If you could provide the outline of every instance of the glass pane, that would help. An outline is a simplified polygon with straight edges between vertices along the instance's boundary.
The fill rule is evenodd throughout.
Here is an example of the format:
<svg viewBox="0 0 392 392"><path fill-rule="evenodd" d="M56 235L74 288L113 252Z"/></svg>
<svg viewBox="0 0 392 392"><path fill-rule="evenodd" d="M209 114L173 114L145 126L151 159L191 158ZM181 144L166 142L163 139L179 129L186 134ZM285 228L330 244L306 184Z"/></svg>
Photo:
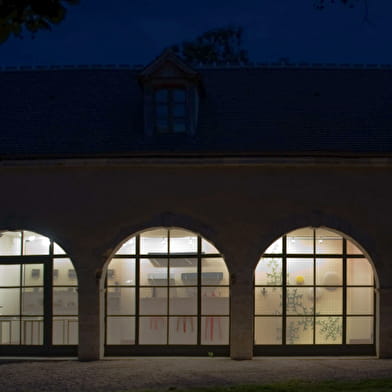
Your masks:
<svg viewBox="0 0 392 392"><path fill-rule="evenodd" d="M347 259L347 285L373 285L374 281L373 270L371 265L367 259Z"/></svg>
<svg viewBox="0 0 392 392"><path fill-rule="evenodd" d="M65 254L65 252L58 244L54 242L53 247L53 251L55 255L61 255Z"/></svg>
<svg viewBox="0 0 392 392"><path fill-rule="evenodd" d="M57 258L53 260L53 286L59 286L64 285L75 286L78 284L77 279L76 272L70 259L68 258Z"/></svg>
<svg viewBox="0 0 392 392"><path fill-rule="evenodd" d="M173 113L174 117L185 117L185 104L175 104L173 109Z"/></svg>
<svg viewBox="0 0 392 392"><path fill-rule="evenodd" d="M20 288L7 288L5 289L0 289L0 315L20 315Z"/></svg>
<svg viewBox="0 0 392 392"><path fill-rule="evenodd" d="M43 315L44 312L43 307L43 287L35 287L33 288L24 288L22 291L22 313L25 315Z"/></svg>
<svg viewBox="0 0 392 392"><path fill-rule="evenodd" d="M149 315L163 315L167 314L168 310L168 305L167 296L168 292L167 288L162 288L153 287L149 288L140 288L140 314Z"/></svg>
<svg viewBox="0 0 392 392"><path fill-rule="evenodd" d="M342 254L343 250L343 240L341 236L333 232L323 229L316 229L316 253L321 254Z"/></svg>
<svg viewBox="0 0 392 392"><path fill-rule="evenodd" d="M342 314L343 292L342 288L336 287L329 287L325 288L316 288L316 314L333 314L337 315Z"/></svg>
<svg viewBox="0 0 392 392"><path fill-rule="evenodd" d="M135 344L135 317L108 317L107 320L106 343L110 345L130 345Z"/></svg>
<svg viewBox="0 0 392 392"><path fill-rule="evenodd" d="M342 264L342 259L316 259L316 285L326 285L337 286L342 285L342 269L343 262Z"/></svg>
<svg viewBox="0 0 392 392"><path fill-rule="evenodd" d="M34 318L24 318L21 320L22 326L22 340L21 344L30 345L43 345L43 317L36 317Z"/></svg>
<svg viewBox="0 0 392 392"><path fill-rule="evenodd" d="M170 253L197 253L197 235L191 232L186 230L176 229L170 229Z"/></svg>
<svg viewBox="0 0 392 392"><path fill-rule="evenodd" d="M167 317L140 317L139 322L139 344L151 345L167 344Z"/></svg>
<svg viewBox="0 0 392 392"><path fill-rule="evenodd" d="M168 124L168 120L166 119L157 119L156 121L156 125L157 131L163 133L168 132L169 128Z"/></svg>
<svg viewBox="0 0 392 392"><path fill-rule="evenodd" d="M202 260L202 264L201 285L229 285L229 273L223 258L203 258Z"/></svg>
<svg viewBox="0 0 392 392"><path fill-rule="evenodd" d="M173 132L177 133L181 133L186 131L186 127L185 120L184 118L173 119Z"/></svg>
<svg viewBox="0 0 392 392"><path fill-rule="evenodd" d="M282 238L280 238L274 242L266 249L264 253L268 254L279 253L279 254L283 252L282 243L283 243Z"/></svg>
<svg viewBox="0 0 392 392"><path fill-rule="evenodd" d="M186 97L186 93L184 89L173 89L173 98L174 102L185 102Z"/></svg>
<svg viewBox="0 0 392 392"><path fill-rule="evenodd" d="M193 285L197 284L197 259L189 258L183 258L179 259L170 259L170 277L171 275L170 284L173 285Z"/></svg>
<svg viewBox="0 0 392 392"><path fill-rule="evenodd" d="M197 318L185 316L186 317L169 317L169 344L179 344L192 345L197 344Z"/></svg>
<svg viewBox="0 0 392 392"><path fill-rule="evenodd" d="M148 259L140 259L140 285L144 285L151 286L149 285L157 286L168 285L168 259L154 258ZM170 276L171 279L175 277L173 276L174 277Z"/></svg>
<svg viewBox="0 0 392 392"><path fill-rule="evenodd" d="M351 255L352 254L363 254L363 252L354 244L351 241L347 240L347 254Z"/></svg>
<svg viewBox="0 0 392 392"><path fill-rule="evenodd" d="M347 317L347 339L346 337L347 344L373 344L374 338L374 317Z"/></svg>
<svg viewBox="0 0 392 392"><path fill-rule="evenodd" d="M197 287L178 287L176 288L170 288L169 291L170 298L169 307L169 314L174 315L193 315L197 314Z"/></svg>
<svg viewBox="0 0 392 392"><path fill-rule="evenodd" d="M21 265L19 264L15 264L11 265L0 265L0 286L19 286L20 284L20 271Z"/></svg>
<svg viewBox="0 0 392 392"><path fill-rule="evenodd" d="M168 100L168 89L159 89L155 91L155 98L156 102L167 102Z"/></svg>
<svg viewBox="0 0 392 392"><path fill-rule="evenodd" d="M315 344L342 344L342 317L316 317L316 329Z"/></svg>
<svg viewBox="0 0 392 392"><path fill-rule="evenodd" d="M288 288L286 296L286 314L299 315L313 314L314 306L313 297L314 299L314 291L312 286L308 288Z"/></svg>
<svg viewBox="0 0 392 392"><path fill-rule="evenodd" d="M219 252L215 246L209 242L204 239L202 239L202 245L201 243L202 253L211 254L219 254Z"/></svg>
<svg viewBox="0 0 392 392"><path fill-rule="evenodd" d="M282 312L282 289L274 287L255 287L255 314L264 315L280 315Z"/></svg>
<svg viewBox="0 0 392 392"><path fill-rule="evenodd" d="M131 288L109 287L107 290L107 314L112 315L133 315L135 312L135 288Z"/></svg>
<svg viewBox="0 0 392 392"><path fill-rule="evenodd" d="M142 254L168 253L168 229L156 229L154 230L146 231L140 235L140 250Z"/></svg>
<svg viewBox="0 0 392 392"><path fill-rule="evenodd" d="M229 288L225 287L205 287L201 289L201 293L202 297L201 300L202 314L209 315L229 315Z"/></svg>
<svg viewBox="0 0 392 392"><path fill-rule="evenodd" d="M282 317L255 317L255 344L259 345L264 344L282 344Z"/></svg>
<svg viewBox="0 0 392 392"><path fill-rule="evenodd" d="M347 288L347 314L362 314L367 315L365 314L371 315L373 314L374 296L374 288Z"/></svg>
<svg viewBox="0 0 392 392"><path fill-rule="evenodd" d="M108 286L114 286L121 285L134 286L136 282L135 281L135 259L112 259L108 266L107 275L107 282Z"/></svg>
<svg viewBox="0 0 392 392"><path fill-rule="evenodd" d="M156 116L161 120L166 120L167 122L168 114L168 105L166 104L159 104L155 106L156 110Z"/></svg>
<svg viewBox="0 0 392 392"><path fill-rule="evenodd" d="M9 232L0 232L0 254L1 256L6 255L21 255L21 232L13 232L7 231Z"/></svg>
<svg viewBox="0 0 392 392"><path fill-rule="evenodd" d="M27 265L22 265L22 269L23 277L22 285L27 286L42 286L43 284L43 264L25 264Z"/></svg>
<svg viewBox="0 0 392 392"><path fill-rule="evenodd" d="M286 322L286 343L291 345L292 344L313 344L313 326L314 322L313 317L287 317Z"/></svg>
<svg viewBox="0 0 392 392"><path fill-rule="evenodd" d="M125 242L116 253L116 255L132 255L136 253L136 239L137 238L133 237L132 238Z"/></svg>
<svg viewBox="0 0 392 392"><path fill-rule="evenodd" d="M256 268L255 273L255 285L282 285L282 260L277 258L261 258Z"/></svg>
<svg viewBox="0 0 392 392"><path fill-rule="evenodd" d="M74 345L78 344L78 317L53 317L53 345Z"/></svg>
<svg viewBox="0 0 392 392"><path fill-rule="evenodd" d="M287 253L312 254L313 252L313 229L308 228L304 228L293 231L287 235Z"/></svg>
<svg viewBox="0 0 392 392"><path fill-rule="evenodd" d="M24 255L49 255L49 250L50 240L46 237L33 232L27 231L23 231L24 235L23 252Z"/></svg>
<svg viewBox="0 0 392 392"><path fill-rule="evenodd" d="M201 344L206 345L225 345L229 344L229 317L218 317L201 317Z"/></svg>
<svg viewBox="0 0 392 392"><path fill-rule="evenodd" d="M292 258L287 260L287 285L313 285L313 259L296 259Z"/></svg>
<svg viewBox="0 0 392 392"><path fill-rule="evenodd" d="M20 318L4 317L0 317L0 345L20 344Z"/></svg>
<svg viewBox="0 0 392 392"><path fill-rule="evenodd" d="M73 287L61 287L57 288L53 288L53 315L78 315L78 296L77 289Z"/></svg>

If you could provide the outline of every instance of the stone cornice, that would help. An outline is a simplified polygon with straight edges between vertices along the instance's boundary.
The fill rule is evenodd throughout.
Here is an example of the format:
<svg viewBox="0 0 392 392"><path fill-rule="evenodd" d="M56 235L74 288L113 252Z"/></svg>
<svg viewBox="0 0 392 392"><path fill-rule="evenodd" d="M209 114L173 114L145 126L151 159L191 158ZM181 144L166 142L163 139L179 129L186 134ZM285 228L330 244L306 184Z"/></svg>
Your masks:
<svg viewBox="0 0 392 392"><path fill-rule="evenodd" d="M94 158L76 158L30 159L0 160L0 168L10 168L75 167L182 167L286 167L349 167L372 168L392 168L392 157L281 157L215 157L211 156L207 157L150 157Z"/></svg>

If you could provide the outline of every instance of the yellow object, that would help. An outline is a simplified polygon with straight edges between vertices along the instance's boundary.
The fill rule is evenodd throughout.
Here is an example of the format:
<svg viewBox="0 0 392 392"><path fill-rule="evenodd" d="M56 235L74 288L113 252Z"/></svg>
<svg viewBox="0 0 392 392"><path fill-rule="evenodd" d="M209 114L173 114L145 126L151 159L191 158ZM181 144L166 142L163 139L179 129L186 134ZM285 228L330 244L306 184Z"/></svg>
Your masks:
<svg viewBox="0 0 392 392"><path fill-rule="evenodd" d="M296 279L296 284L300 285L303 284L304 284L304 277L302 276L297 276Z"/></svg>

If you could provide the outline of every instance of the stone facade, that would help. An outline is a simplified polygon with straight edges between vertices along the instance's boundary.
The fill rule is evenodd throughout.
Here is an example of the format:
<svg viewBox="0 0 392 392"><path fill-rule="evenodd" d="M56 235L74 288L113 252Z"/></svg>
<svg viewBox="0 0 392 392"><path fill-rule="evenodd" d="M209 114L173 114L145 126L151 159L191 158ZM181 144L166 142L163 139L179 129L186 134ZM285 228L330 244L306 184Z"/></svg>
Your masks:
<svg viewBox="0 0 392 392"><path fill-rule="evenodd" d="M377 355L384 358L392 356L392 265L390 261L390 233L392 188L390 184L392 165L390 159L358 158L265 158L261 159L221 158L206 158L189 161L180 158L134 159L19 161L4 161L0 167L0 179L3 191L0 195L0 214L1 230L30 230L48 236L64 248L74 263L79 283L79 359L84 360L96 360L103 356L103 298L105 267L115 252L126 239L145 229L157 227L180 227L198 233L216 246L223 255L231 277L230 325L231 329L230 354L233 359L248 359L252 357L253 343L253 279L255 267L266 248L277 238L294 229L307 226L326 227L336 230L359 245L374 266L377 290Z"/></svg>

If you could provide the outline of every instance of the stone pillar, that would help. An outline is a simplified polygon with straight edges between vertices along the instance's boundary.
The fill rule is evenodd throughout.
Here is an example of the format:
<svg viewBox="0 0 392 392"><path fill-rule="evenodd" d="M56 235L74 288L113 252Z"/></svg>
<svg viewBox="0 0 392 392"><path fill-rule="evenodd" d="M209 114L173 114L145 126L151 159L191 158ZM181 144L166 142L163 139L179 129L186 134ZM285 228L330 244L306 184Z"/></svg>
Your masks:
<svg viewBox="0 0 392 392"><path fill-rule="evenodd" d="M388 287L389 288L382 288L378 289L378 315L377 319L378 333L378 346L377 353L379 358L392 358L392 288Z"/></svg>
<svg viewBox="0 0 392 392"><path fill-rule="evenodd" d="M100 275L97 271L91 268L83 269L78 270L79 296L79 343L78 356L80 361L89 361L98 360L103 357L103 317L101 317L103 304L103 286L101 289Z"/></svg>
<svg viewBox="0 0 392 392"><path fill-rule="evenodd" d="M248 270L238 262L236 271L231 272L231 306L230 310L231 328L230 355L232 359L241 360L251 359L253 355L254 336L253 327L254 323L253 318L253 306L254 299L253 276L253 271Z"/></svg>

